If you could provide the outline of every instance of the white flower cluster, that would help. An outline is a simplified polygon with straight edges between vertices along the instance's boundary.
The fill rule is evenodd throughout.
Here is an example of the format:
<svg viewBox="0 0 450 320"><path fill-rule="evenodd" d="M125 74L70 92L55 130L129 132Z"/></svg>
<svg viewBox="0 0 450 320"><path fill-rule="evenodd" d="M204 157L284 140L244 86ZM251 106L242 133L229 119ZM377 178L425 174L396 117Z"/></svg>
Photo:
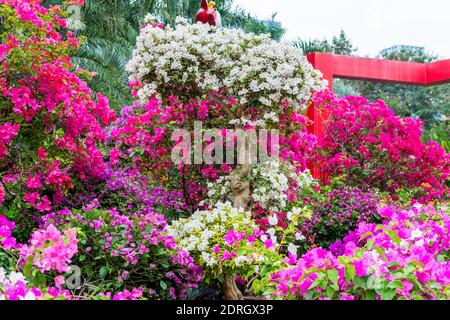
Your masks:
<svg viewBox="0 0 450 320"><path fill-rule="evenodd" d="M274 160L266 163L255 165L249 178L251 185L253 199L263 208L275 212L280 212L287 207L287 192L290 186L289 178L295 181L298 186L297 189L301 191L302 189L319 184L312 176L308 170L297 175L294 168L289 163ZM225 177L221 177L214 183L208 183L208 204L213 205L219 201L231 201L231 195L230 183Z"/></svg>
<svg viewBox="0 0 450 320"><path fill-rule="evenodd" d="M232 207L231 203L228 202L224 203L218 202L213 210L195 212L191 217L173 222L168 229L169 234L173 236L177 240L179 245L194 256L201 260L200 263L210 268L217 266L220 262L220 256L212 251L216 245L222 250L225 248L224 243L224 237L229 230L245 232L249 235L257 229L255 223L252 219L250 213ZM261 254L253 253L249 256L239 253L232 260L235 267L251 266L255 268L258 262L264 261L264 257ZM231 251L233 249L227 248Z"/></svg>
<svg viewBox="0 0 450 320"><path fill-rule="evenodd" d="M286 246L287 251L292 254L296 255L299 248L299 246L291 242L286 243L285 245L284 241L288 232L289 232L290 227L284 228L279 228L278 225L279 221L277 216L278 215L274 214L268 217L268 221L271 227L267 229L265 233L261 235L260 240L264 243L269 245L273 251L279 251L281 246ZM301 214L302 209L295 208L287 213L288 220L292 223L296 224L296 221ZM294 235L296 241L303 241L306 239L301 233L297 231ZM277 230L282 232L277 233Z"/></svg>
<svg viewBox="0 0 450 320"><path fill-rule="evenodd" d="M257 128L257 127L261 128L265 128L267 124L267 122L270 122L275 124L279 122L279 118L277 113L273 112L268 112L270 113L264 113L262 119L252 120L242 117L237 119L233 119L229 121L229 124L234 125L240 125L243 127L247 125Z"/></svg>
<svg viewBox="0 0 450 320"><path fill-rule="evenodd" d="M252 196L254 200L259 203L262 208L267 209L273 212L277 212L280 211L286 207L287 197L286 193L289 188L289 182L288 178L279 162L273 161L266 164L257 166L252 171L252 180L255 182L252 184L253 190Z"/></svg>
<svg viewBox="0 0 450 320"><path fill-rule="evenodd" d="M301 106L302 101L309 99L312 90L324 89L325 82L321 80L321 74L308 63L301 50L287 44L281 44L270 39L270 35L255 35L236 29L217 28L206 24L190 24L184 19L178 19L174 27L168 26L164 29L153 27L154 18L148 15L147 20L148 24L138 37L132 60L128 64L126 69L130 75L130 81L141 81L147 85L137 95L143 100L156 93L165 96L173 93L173 88L186 87L197 88L206 93L225 88L228 94L236 98L241 105L270 108L279 112L280 101L285 98L294 106Z"/></svg>
<svg viewBox="0 0 450 320"><path fill-rule="evenodd" d="M263 128L266 127L266 121L263 119L259 119L254 121L246 118L244 117L242 117L238 119L233 119L229 121L229 124L232 125L240 125L243 127L247 125L251 126L256 128L257 127Z"/></svg>
<svg viewBox="0 0 450 320"><path fill-rule="evenodd" d="M27 282L23 274L19 272L11 272L10 271L9 276L4 269L0 267L0 300L5 300L5 296L3 295L2 294L2 290L6 287L14 286L16 283L21 282L27 284ZM36 300L36 296L30 291L24 296L20 298L23 300Z"/></svg>

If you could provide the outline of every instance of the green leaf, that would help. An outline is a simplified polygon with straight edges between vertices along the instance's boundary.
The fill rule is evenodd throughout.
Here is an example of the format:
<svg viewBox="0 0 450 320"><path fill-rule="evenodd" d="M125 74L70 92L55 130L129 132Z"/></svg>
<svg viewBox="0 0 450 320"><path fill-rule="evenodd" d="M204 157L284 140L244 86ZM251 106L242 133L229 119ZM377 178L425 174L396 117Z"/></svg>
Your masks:
<svg viewBox="0 0 450 320"><path fill-rule="evenodd" d="M382 300L392 300L395 296L396 294L396 290L394 289L386 288L382 290L381 295Z"/></svg>
<svg viewBox="0 0 450 320"><path fill-rule="evenodd" d="M354 286L355 290L356 289L360 288L365 289L367 288L366 284L366 280L363 278L357 277L353 280Z"/></svg>
<svg viewBox="0 0 450 320"><path fill-rule="evenodd" d="M368 300L376 300L376 292L373 290L370 290L366 291L365 295L365 299Z"/></svg>
<svg viewBox="0 0 450 320"><path fill-rule="evenodd" d="M400 280L396 280L394 281L389 283L387 287L392 289L403 288L403 284Z"/></svg>
<svg viewBox="0 0 450 320"><path fill-rule="evenodd" d="M45 287L46 285L46 278L44 274L38 271L34 277L33 281L33 285L36 287Z"/></svg>
<svg viewBox="0 0 450 320"><path fill-rule="evenodd" d="M330 280L331 280L333 284L333 288L336 290L338 290L339 289L338 282L339 277L338 272L337 270L333 269L328 271L327 270L327 275Z"/></svg>
<svg viewBox="0 0 450 320"><path fill-rule="evenodd" d="M253 291L258 292L262 289L261 280L259 279L255 279L252 284L252 287Z"/></svg>
<svg viewBox="0 0 450 320"><path fill-rule="evenodd" d="M109 272L109 268L106 266L102 266L99 271L99 274L101 278L105 278L108 274Z"/></svg>
<svg viewBox="0 0 450 320"><path fill-rule="evenodd" d="M371 236L373 236L373 233L372 232L368 232L364 234L359 238L358 242L360 242L365 239Z"/></svg>
<svg viewBox="0 0 450 320"><path fill-rule="evenodd" d="M335 291L331 286L328 286L326 290L327 295L328 296L326 297L333 298Z"/></svg>
<svg viewBox="0 0 450 320"><path fill-rule="evenodd" d="M398 235L394 230L386 230L387 235L388 235L393 242L398 245L400 245L401 241L401 240Z"/></svg>
<svg viewBox="0 0 450 320"><path fill-rule="evenodd" d="M385 253L385 249L378 247L374 247L374 248L379 255L381 256L384 261L387 261L388 260Z"/></svg>
<svg viewBox="0 0 450 320"><path fill-rule="evenodd" d="M32 264L30 263L28 263L24 265L23 269L23 273L25 276L25 277L29 278L31 276Z"/></svg>
<svg viewBox="0 0 450 320"><path fill-rule="evenodd" d="M161 279L160 284L161 288L165 290L166 289L168 288L167 284L162 280Z"/></svg>
<svg viewBox="0 0 450 320"><path fill-rule="evenodd" d="M349 262L349 264L345 266L345 278L347 282L349 282L353 280L355 276L355 267L351 264Z"/></svg>

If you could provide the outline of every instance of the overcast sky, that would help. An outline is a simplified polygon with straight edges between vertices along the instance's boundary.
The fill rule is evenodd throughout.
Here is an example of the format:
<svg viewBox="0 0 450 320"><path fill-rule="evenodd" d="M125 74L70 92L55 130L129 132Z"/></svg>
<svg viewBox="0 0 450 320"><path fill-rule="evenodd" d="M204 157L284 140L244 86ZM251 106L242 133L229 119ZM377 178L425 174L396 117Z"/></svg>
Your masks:
<svg viewBox="0 0 450 320"><path fill-rule="evenodd" d="M329 39L343 29L358 49L358 54L374 56L382 49L396 45L405 45L424 46L428 50L437 54L442 58L450 58L450 0L236 0L236 4L262 19L270 18L272 13L278 12L276 20L280 21L287 30L285 39L290 40L300 37L304 39L327 38Z"/></svg>

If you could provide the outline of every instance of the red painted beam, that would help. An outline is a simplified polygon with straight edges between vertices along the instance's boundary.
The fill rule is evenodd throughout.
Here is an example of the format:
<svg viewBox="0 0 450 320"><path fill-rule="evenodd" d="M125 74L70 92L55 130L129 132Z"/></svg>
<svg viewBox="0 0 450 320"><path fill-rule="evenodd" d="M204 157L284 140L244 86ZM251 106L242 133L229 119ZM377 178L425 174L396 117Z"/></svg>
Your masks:
<svg viewBox="0 0 450 320"><path fill-rule="evenodd" d="M330 90L332 90L333 86L333 82L334 72L335 68L333 55L329 54L317 53L311 53L313 54L308 54L307 57L308 61L312 64L315 69L317 69L322 72L323 76L323 79L328 80L328 85Z"/></svg>
<svg viewBox="0 0 450 320"><path fill-rule="evenodd" d="M427 65L427 85L429 86L450 83L450 59L446 60L444 60L428 64Z"/></svg>
<svg viewBox="0 0 450 320"><path fill-rule="evenodd" d="M333 55L333 77L339 78L359 80L374 81L392 83L420 85L425 85L427 82L427 65L420 63L412 63L408 62L387 60L364 58L358 58L346 56Z"/></svg>
<svg viewBox="0 0 450 320"><path fill-rule="evenodd" d="M450 59L427 64L422 63L408 62L393 60L376 59L348 56L325 53L312 53L307 56L308 60L314 67L322 72L325 79L332 83L332 78L339 78L380 82L395 83L422 86L428 86L447 83L450 83Z"/></svg>

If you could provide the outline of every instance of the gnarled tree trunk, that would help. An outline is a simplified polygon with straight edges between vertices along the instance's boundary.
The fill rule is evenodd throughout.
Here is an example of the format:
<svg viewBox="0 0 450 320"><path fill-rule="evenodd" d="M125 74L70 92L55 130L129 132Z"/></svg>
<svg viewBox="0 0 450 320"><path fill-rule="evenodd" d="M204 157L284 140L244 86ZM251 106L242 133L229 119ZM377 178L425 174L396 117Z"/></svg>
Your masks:
<svg viewBox="0 0 450 320"><path fill-rule="evenodd" d="M247 211L251 209L252 198L250 184L248 177L251 172L251 166L248 154L248 138L245 136L245 147L240 150L240 152L245 154L240 154L240 159L245 159L244 163L239 166L228 178L233 196L233 207ZM243 296L236 284L235 279L235 275L226 274L222 286L222 292L225 300L243 300Z"/></svg>
<svg viewBox="0 0 450 320"><path fill-rule="evenodd" d="M235 281L235 277L236 276L227 274L224 276L224 280L221 287L223 296L225 300L243 300L243 296L241 292L237 286Z"/></svg>

